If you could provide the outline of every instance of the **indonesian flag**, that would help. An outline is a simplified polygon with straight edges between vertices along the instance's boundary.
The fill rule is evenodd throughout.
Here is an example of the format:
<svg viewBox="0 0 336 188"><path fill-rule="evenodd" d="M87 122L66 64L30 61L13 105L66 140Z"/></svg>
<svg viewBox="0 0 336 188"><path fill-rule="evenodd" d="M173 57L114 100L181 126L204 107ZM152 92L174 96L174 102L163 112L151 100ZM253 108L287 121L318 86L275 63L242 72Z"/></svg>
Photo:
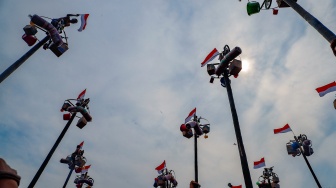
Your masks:
<svg viewBox="0 0 336 188"><path fill-rule="evenodd" d="M263 158L262 157L260 161L255 161L254 164L254 169L257 169L265 166L265 162L264 157Z"/></svg>
<svg viewBox="0 0 336 188"><path fill-rule="evenodd" d="M274 129L274 134L282 133L286 133L287 132L292 131L289 125L287 123L284 127L276 129Z"/></svg>
<svg viewBox="0 0 336 188"><path fill-rule="evenodd" d="M84 141L82 141L79 145L79 146L81 150L84 144Z"/></svg>
<svg viewBox="0 0 336 188"><path fill-rule="evenodd" d="M166 167L166 164L164 159L163 163L156 167L155 170L157 170L160 175Z"/></svg>
<svg viewBox="0 0 336 188"><path fill-rule="evenodd" d="M78 96L77 100L81 100L84 99L86 91L86 89L82 91Z"/></svg>
<svg viewBox="0 0 336 188"><path fill-rule="evenodd" d="M81 25L79 29L77 30L80 32L85 29L87 24L87 20L89 16L89 14L81 14Z"/></svg>
<svg viewBox="0 0 336 188"><path fill-rule="evenodd" d="M208 63L208 62L212 61L215 57L219 55L219 53L217 49L215 47L207 56L201 64L201 68L202 67Z"/></svg>
<svg viewBox="0 0 336 188"><path fill-rule="evenodd" d="M328 84L324 86L317 88L316 89L316 90L319 94L320 97L322 97L326 94L330 92L336 91L336 83L335 81L333 82Z"/></svg>
<svg viewBox="0 0 336 188"><path fill-rule="evenodd" d="M196 113L196 106L189 114L187 118L185 119L185 123L189 122L193 117L194 119L194 117Z"/></svg>
<svg viewBox="0 0 336 188"><path fill-rule="evenodd" d="M86 166L82 167L82 169L81 173L85 173L88 172L88 168L89 169L91 165Z"/></svg>
<svg viewBox="0 0 336 188"><path fill-rule="evenodd" d="M239 186L233 186L230 188L242 188L242 185L237 185Z"/></svg>

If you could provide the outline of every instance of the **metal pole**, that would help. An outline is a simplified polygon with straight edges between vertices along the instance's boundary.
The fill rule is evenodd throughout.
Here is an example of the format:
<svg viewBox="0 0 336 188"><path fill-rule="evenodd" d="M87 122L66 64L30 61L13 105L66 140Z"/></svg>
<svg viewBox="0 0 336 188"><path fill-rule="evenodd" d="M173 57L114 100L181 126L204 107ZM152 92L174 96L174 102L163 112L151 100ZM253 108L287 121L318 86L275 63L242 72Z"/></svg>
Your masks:
<svg viewBox="0 0 336 188"><path fill-rule="evenodd" d="M75 168L71 168L71 169L69 173L63 186L63 188L66 188L66 186L71 176L74 169Z"/></svg>
<svg viewBox="0 0 336 188"><path fill-rule="evenodd" d="M165 186L166 188L170 188L169 185L168 179L166 182L165 180ZM166 168L165 170L165 174L168 175L168 169Z"/></svg>
<svg viewBox="0 0 336 188"><path fill-rule="evenodd" d="M67 123L63 130L56 141L54 145L50 151L42 164L32 180L29 185L28 188L33 188L38 180L43 171L48 163L53 154L56 149L67 131L76 115L76 111L75 113L73 113L70 119Z"/></svg>
<svg viewBox="0 0 336 188"><path fill-rule="evenodd" d="M285 2L290 6L299 14L312 26L330 43L334 54L336 55L336 51L335 47L336 43L336 35L326 27L317 19L312 15L304 9L298 4L292 0L282 0Z"/></svg>
<svg viewBox="0 0 336 188"><path fill-rule="evenodd" d="M319 188L323 188L322 187L319 182L311 166L309 162L304 154L302 154L303 157L308 167L311 172L311 173L313 176Z"/></svg>
<svg viewBox="0 0 336 188"><path fill-rule="evenodd" d="M232 91L230 84L230 81L228 77L228 73L225 69L224 74L224 76L226 88L227 89L228 97L231 109L234 127L236 135L239 152L242 168L245 184L246 188L253 188L253 186L251 178L249 169L246 155L244 147L240 129L239 125L238 116L236 110L234 101Z"/></svg>
<svg viewBox="0 0 336 188"><path fill-rule="evenodd" d="M271 188L272 188L270 180L270 177L267 177L268 181L268 187Z"/></svg>
<svg viewBox="0 0 336 188"><path fill-rule="evenodd" d="M86 179L88 172L86 172L84 176L84 179ZM84 183L81 183L80 186L80 188L82 188Z"/></svg>
<svg viewBox="0 0 336 188"><path fill-rule="evenodd" d="M198 182L198 164L197 157L198 159L197 152L197 138L198 138L197 134L194 134L194 142L195 158L195 182L199 183ZM195 188L198 188L198 185L195 185Z"/></svg>
<svg viewBox="0 0 336 188"><path fill-rule="evenodd" d="M311 166L304 153L303 154L303 149L301 148L301 143L300 146L300 147L299 147L303 157L310 171L313 176L315 181L317 184L319 188L323 188L322 187L319 182L316 175L315 174ZM302 143L300 142L299 142L296 136L294 136L294 138L297 142Z"/></svg>
<svg viewBox="0 0 336 188"><path fill-rule="evenodd" d="M49 35L48 35L43 39L40 42L34 46L25 54L19 59L4 71L0 76L0 84L4 80L13 72L20 66L33 54L45 43L50 39Z"/></svg>

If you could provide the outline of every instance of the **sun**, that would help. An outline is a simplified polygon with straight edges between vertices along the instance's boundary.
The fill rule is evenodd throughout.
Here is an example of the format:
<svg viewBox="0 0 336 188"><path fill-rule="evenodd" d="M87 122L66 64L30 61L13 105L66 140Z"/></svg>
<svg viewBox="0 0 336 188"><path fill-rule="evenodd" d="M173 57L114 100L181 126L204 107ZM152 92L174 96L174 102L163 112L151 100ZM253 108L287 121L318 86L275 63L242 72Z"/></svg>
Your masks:
<svg viewBox="0 0 336 188"><path fill-rule="evenodd" d="M250 67L250 60L246 59L242 59L242 72L248 72Z"/></svg>

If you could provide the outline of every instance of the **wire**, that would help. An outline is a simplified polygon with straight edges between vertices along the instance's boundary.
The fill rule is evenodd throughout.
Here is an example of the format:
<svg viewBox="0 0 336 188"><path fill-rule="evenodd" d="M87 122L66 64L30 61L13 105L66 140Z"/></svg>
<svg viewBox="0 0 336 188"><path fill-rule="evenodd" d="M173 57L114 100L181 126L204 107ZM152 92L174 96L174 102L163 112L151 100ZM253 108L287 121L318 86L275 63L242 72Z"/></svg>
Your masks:
<svg viewBox="0 0 336 188"><path fill-rule="evenodd" d="M53 19L45 16L39 16L45 18L52 20Z"/></svg>
<svg viewBox="0 0 336 188"><path fill-rule="evenodd" d="M64 29L63 28L64 36L65 39L66 41L67 46L68 44L66 33Z"/></svg>
<svg viewBox="0 0 336 188"><path fill-rule="evenodd" d="M207 121L209 124L207 125L210 125L210 123L207 119L203 118L200 116L199 120L203 119Z"/></svg>

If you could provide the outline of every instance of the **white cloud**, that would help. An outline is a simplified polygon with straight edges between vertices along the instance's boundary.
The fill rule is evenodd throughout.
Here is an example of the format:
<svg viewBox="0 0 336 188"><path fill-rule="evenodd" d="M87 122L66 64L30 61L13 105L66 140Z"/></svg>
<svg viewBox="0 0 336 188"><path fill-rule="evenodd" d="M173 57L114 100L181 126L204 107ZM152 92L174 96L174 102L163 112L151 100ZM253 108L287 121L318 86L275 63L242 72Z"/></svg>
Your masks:
<svg viewBox="0 0 336 188"><path fill-rule="evenodd" d="M217 80L211 85L205 68L200 67L201 60L215 47L220 51L226 43L232 48L239 46L242 50L241 58L251 61L248 73L243 71L237 79L232 78L232 88L253 184L257 181L263 169L253 170L253 162L265 156L267 166L273 166L280 179L281 187L317 187L302 157L288 157L284 145L294 136L290 133L274 135L272 130L289 123L296 134L306 134L313 141L315 154L308 158L323 187L334 185L336 181L329 178L336 172L332 149L334 126L333 93L320 98L314 89L334 80L333 68L335 59L326 40L291 8L280 9L278 15L273 16L271 11L264 11L251 16L246 15L246 2L204 2L151 0L139 1L66 1L48 2L35 0L28 3L15 1L1 2L0 10L2 30L0 41L2 63L0 67L1 73L30 48L22 41L23 27L29 23L28 14L35 14L58 18L68 13L90 13L87 29L78 34L79 23L65 29L69 38L69 50L57 59L51 51L40 49L0 85L0 117L2 121L0 127L1 146L0 156L6 159L22 176L21 186L27 186L65 125L59 110L65 99L76 97L85 87L90 100L90 110L94 120L80 131L73 123L54 154L36 186L41 187L60 187L64 182L69 169L58 161L72 152L77 143L85 140L85 155L92 166L89 173L95 180L95 187L140 187L151 186L156 175L155 167L165 159L169 168L175 171L180 187L187 187L194 176L194 140L182 137L179 127L190 110L197 106L197 114L209 120L212 125L208 140L202 137L198 140L199 168L199 181L203 187L219 187L228 184L244 184L236 142L231 113L226 91ZM327 0L322 4L316 1L298 1L301 5L314 15L332 31L336 31L334 12L336 5L332 0ZM67 185L73 186L74 174ZM44 32L38 32L38 38L44 37Z"/></svg>

